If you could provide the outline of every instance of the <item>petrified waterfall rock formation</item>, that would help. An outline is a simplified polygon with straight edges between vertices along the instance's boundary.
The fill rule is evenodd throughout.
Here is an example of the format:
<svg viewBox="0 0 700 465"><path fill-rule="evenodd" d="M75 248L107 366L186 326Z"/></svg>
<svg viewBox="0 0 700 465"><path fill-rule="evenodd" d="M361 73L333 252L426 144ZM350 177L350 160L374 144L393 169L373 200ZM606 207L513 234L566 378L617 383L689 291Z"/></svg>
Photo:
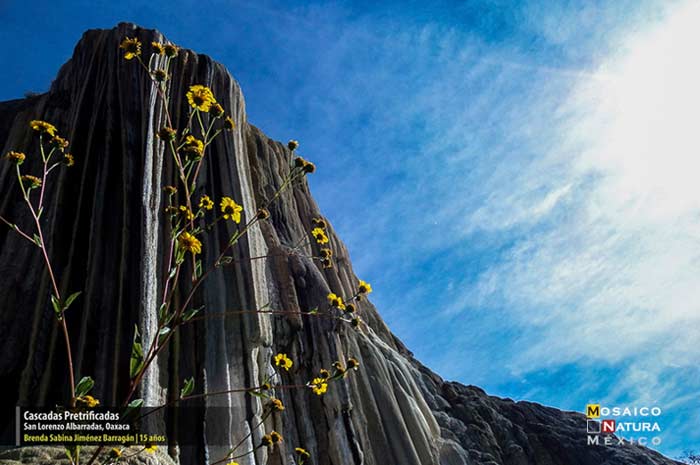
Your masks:
<svg viewBox="0 0 700 465"><path fill-rule="evenodd" d="M278 392L288 409L254 432L252 441L257 445L263 432L274 429L283 433L285 442L269 454L264 448L239 463L292 464L293 446L302 445L311 452L314 464L414 465L501 464L675 464L652 451L636 446L602 447L586 446L585 417L537 405L489 397L477 388L446 382L420 364L389 330L372 304L363 300L358 310L366 324L358 329L323 318L260 314L250 314L204 319L185 326L149 374L141 394L153 406L177 395L182 378L195 376L198 392L259 385L270 370L270 354L285 352L295 360L295 368L282 376L286 384L303 384L335 360L355 356L362 369L319 397L305 389ZM0 104L0 143L3 149L36 152L37 141L27 128L31 119L52 121L71 142L77 162L75 168L60 171L47 187L48 202L43 220L63 292L84 291L67 313L78 376L90 375L96 379L95 394L106 405L119 403L128 388L129 353L135 323L152 339L164 265L160 261L164 240L162 185L176 183L172 163L154 134L164 123L150 80L136 63L123 60L117 46L125 36L136 36L145 44L164 38L157 32L122 23L116 29L88 31L76 47L73 58L63 66L48 93ZM344 245L328 226L337 266L328 270L291 248L312 229L312 218L322 215L304 183L287 191L271 206L271 218L252 229L234 252L241 260L214 274L203 286L197 301L208 313L263 307L303 312L323 303L328 292L352 296L357 281ZM3 225L0 229L0 384L10 390L2 400L2 427L7 429L14 418L14 405L52 405L67 397L64 345L48 301L49 283L38 250ZM209 196L233 195L250 215L273 194L289 168L290 151L247 122L242 91L224 67L206 56L183 50L176 59L170 88L175 120L182 124L186 113L185 91L192 84L208 85L237 124L235 131L217 139L206 158L202 182ZM241 394L208 398L207 405L225 406L231 411L227 421L207 421L207 414L186 420L199 446L172 448L182 463L207 463L218 457L221 447L205 447L209 439L238 441L261 419L262 407L258 398ZM10 163L0 164L0 213L30 230ZM222 225L206 236L203 260L212 264L215 247L205 245L226 243L233 226ZM37 170L37 162L28 159L23 168ZM244 260L270 254L267 260Z"/></svg>

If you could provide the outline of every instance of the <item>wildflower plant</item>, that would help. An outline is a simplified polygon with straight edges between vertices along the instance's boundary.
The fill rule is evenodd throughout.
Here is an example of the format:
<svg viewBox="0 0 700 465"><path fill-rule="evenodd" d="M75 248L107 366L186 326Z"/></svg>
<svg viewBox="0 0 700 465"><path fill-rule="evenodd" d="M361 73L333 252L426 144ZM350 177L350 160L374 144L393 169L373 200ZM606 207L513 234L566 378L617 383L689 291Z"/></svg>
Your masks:
<svg viewBox="0 0 700 465"><path fill-rule="evenodd" d="M136 395L147 371L180 327L207 317L249 313L286 315L291 314L335 319L357 328L362 322L356 314L356 304L373 290L367 281L359 281L356 292L350 297L329 293L326 302L308 311L296 312L269 309L267 305L258 309L200 313L203 307L194 307L197 291L214 271L235 262L232 250L257 222L265 221L271 216L268 208L282 193L316 170L315 165L297 154L298 142L291 139L287 145L290 152L289 169L278 188L256 212L247 212L232 193L216 198L203 190L199 176L212 144L217 138L224 137L236 128L236 123L209 88L202 84L191 85L185 93L187 108L184 124L175 125L169 98L172 66L180 51L174 44L155 42L145 47L137 37L125 37L119 46L124 60L137 63L150 79L166 122L155 134L175 168L176 184L162 186L165 220L169 230L162 260L166 265L158 308L146 309L157 315L156 337L149 341L143 340L138 325L134 329L129 364L129 386L122 405L129 411L138 411L143 403ZM44 213L46 186L55 170L75 166L75 158L68 150L70 144L52 123L41 120L31 120L29 128L38 140L38 155L11 150L3 158L14 166L22 198L32 219L32 229L23 229L0 215L0 220L40 251L51 282L51 306L63 336L71 394L66 407L77 410L89 410L101 405L90 393L96 382L89 376L76 380L66 313L80 295L80 291L69 293L63 292L47 246L41 218ZM265 407L261 419L224 457L211 463L237 465L236 460L264 447L273 448L283 442L283 436L274 430L263 436L259 444L247 451L238 450L271 415L283 415L286 406L275 394L276 390L305 389L319 396L326 395L333 383L343 379L360 364L353 358L333 363L304 384L284 384L281 379L290 375L296 365L288 353L278 353L269 362L276 370L260 384L219 392L195 393L195 377L184 379L178 397L160 408L194 399L237 392L260 398ZM316 250L308 257L321 263L323 269L332 268L334 258L325 218L314 218L308 236L303 237L291 248L290 253L300 253L308 246ZM114 463L142 453L154 453L158 447L154 443L114 448L97 447L86 463ZM207 233L220 224L233 225L233 232L222 246L207 240ZM80 446L66 446L66 454L73 465L81 463ZM41 162L39 172L23 171L24 163L30 156ZM309 452L300 447L295 447L296 463L301 465L311 458ZM204 263L202 257L205 249L214 250L212 263Z"/></svg>

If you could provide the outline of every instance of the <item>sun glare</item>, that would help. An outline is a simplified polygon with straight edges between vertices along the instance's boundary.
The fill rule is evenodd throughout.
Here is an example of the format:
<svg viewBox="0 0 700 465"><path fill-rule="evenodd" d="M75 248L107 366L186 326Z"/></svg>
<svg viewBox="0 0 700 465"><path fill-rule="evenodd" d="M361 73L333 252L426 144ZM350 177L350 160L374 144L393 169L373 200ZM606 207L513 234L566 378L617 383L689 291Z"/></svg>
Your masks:
<svg viewBox="0 0 700 465"><path fill-rule="evenodd" d="M583 158L583 169L599 171L605 178L603 197L607 200L614 198L625 211L640 213L647 219L660 220L671 219L700 207L700 35L700 2L693 1L678 7L662 22L653 28L630 36L623 47L600 70L599 76L606 76L585 84L579 97L588 114L579 130L579 136L588 141L590 149Z"/></svg>

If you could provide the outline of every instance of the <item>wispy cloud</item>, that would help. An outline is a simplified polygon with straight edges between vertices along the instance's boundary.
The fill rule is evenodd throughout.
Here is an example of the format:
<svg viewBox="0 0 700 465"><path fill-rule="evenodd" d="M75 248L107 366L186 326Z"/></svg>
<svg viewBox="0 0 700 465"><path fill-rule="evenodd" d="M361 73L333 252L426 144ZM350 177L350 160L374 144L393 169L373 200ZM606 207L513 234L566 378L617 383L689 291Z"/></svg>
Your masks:
<svg viewBox="0 0 700 465"><path fill-rule="evenodd" d="M520 13L533 21L526 24L563 49L585 47L570 57L539 49L526 53L509 43L493 43L448 26L433 24L418 26L386 22L380 31L372 18L342 19L342 28L318 29L319 37L334 36L326 51L305 69L305 78L294 97L308 102L300 118L313 120L315 135L305 134L307 154L318 154L327 173L340 173L313 180L320 202L350 246L357 271L378 283L375 302L417 353L445 375L488 385L503 393L577 409L593 397L614 402L659 402L671 410L671 421L679 428L693 400L686 394L700 386L698 372L690 367L699 354L700 305L697 272L700 261L700 198L696 130L700 75L695 62L693 22L700 18L695 5L674 7L635 15L634 28L617 27L617 35L604 36L602 30L614 23L619 11L603 16L593 44L578 43L582 32L600 12L561 11L574 18L560 31L546 14L539 23L532 9ZM545 387L572 379L565 394Z"/></svg>
<svg viewBox="0 0 700 465"><path fill-rule="evenodd" d="M539 167L527 173L522 182L503 182L490 201L471 218L472 227L508 230L537 221L541 226L527 232L502 260L488 268L468 296L481 300L495 298L528 312L512 312L524 325L546 323L539 341L523 353L523 358L559 363L583 357L613 361L632 356L654 343L679 364L696 359L699 349L692 349L687 343L700 334L700 304L697 271L700 258L700 185L697 181L700 143L695 135L700 89L694 84L700 77L700 67L694 59L694 22L700 18L700 7L693 3L676 13L656 29L628 39L624 54L600 66L611 78L601 81L581 80L568 100L573 117L558 123L562 146L580 146L579 151L559 153L555 146L546 156L564 165L555 178ZM530 178L546 177L551 184L544 194L530 190ZM573 346L562 334L586 335ZM487 283L501 282L507 290L496 294Z"/></svg>
<svg viewBox="0 0 700 465"><path fill-rule="evenodd" d="M482 269L476 282L464 284L458 303L447 308L451 313L488 307L516 325L515 331L525 336L510 343L512 355L507 365L512 376L528 378L528 373L572 364L620 367L611 385L594 386L601 397L613 402L656 402L682 417L697 410L697 399L686 395L700 387L700 377L695 367L700 351L696 342L700 336L700 182L700 141L696 138L700 103L700 64L695 57L697 40L695 25L700 18L700 4L692 1L677 9L655 27L627 37L617 53L608 58L595 73L603 79L579 78L552 121L555 130L544 135L553 142L551 147L543 146L542 158L519 167L519 173L508 179L498 173L489 197L464 223L465 230L516 236L507 252ZM674 416L676 427L685 422Z"/></svg>

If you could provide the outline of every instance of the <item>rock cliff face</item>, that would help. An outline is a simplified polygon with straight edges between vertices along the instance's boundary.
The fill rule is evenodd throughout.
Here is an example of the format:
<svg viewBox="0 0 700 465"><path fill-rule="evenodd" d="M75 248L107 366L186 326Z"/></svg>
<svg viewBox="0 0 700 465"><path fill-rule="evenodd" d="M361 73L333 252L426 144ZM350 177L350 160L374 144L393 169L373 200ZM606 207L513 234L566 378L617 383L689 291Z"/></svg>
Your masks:
<svg viewBox="0 0 700 465"><path fill-rule="evenodd" d="M416 361L385 325L375 308L365 299L358 310L366 324L358 329L323 318L254 314L205 319L184 327L150 373L141 393L149 405L159 404L175 395L183 378L195 375L198 390L216 391L260 384L270 370L269 357L279 351L288 353L297 363L282 381L301 385L335 360L355 356L363 368L320 398L303 389L278 392L288 409L255 430L248 448L272 428L284 434L284 443L269 454L264 448L238 461L242 464L292 464L293 446L301 445L311 452L314 464L415 465L500 464L517 465L632 464L675 464L650 450L635 446L587 447L584 415L489 396L477 388L446 382ZM4 153L12 149L30 152L37 147L27 122L37 118L53 122L70 141L78 164L72 170L62 170L50 184L44 223L63 291L84 291L68 315L78 376L91 375L98 381L94 391L104 404L119 404L128 385L128 358L134 325L138 323L147 337L153 337L155 302L165 265L159 262L163 244L161 185L176 183L172 165L154 136L165 118L156 109L154 88L137 63L124 61L117 46L125 36L136 36L145 44L164 38L157 32L122 23L113 30L88 30L46 94L0 104L0 144ZM323 303L328 292L352 295L357 282L345 247L329 225L329 234L336 261L329 271L291 248L312 229L311 219L322 215L304 183L284 193L271 207L271 219L253 228L234 252L242 260L209 278L198 297L208 312L269 307L287 310L307 310ZM9 389L2 401L2 428L9 429L15 405L51 405L67 397L63 343L48 302L49 282L38 252L3 225L0 234L0 383ZM206 192L216 197L232 194L249 214L271 197L289 168L290 151L247 122L241 89L224 67L205 56L182 50L174 65L170 93L175 107L174 120L184 122L186 89L193 84L207 84L236 122L236 131L216 141L203 166ZM205 444L236 442L261 420L262 407L258 398L241 394L208 398L207 406L225 406L230 413L224 422L202 413L186 419L198 445L169 450L182 463L211 463L225 447ZM0 163L0 214L28 227L10 163ZM232 232L223 226L206 237L208 243L224 243ZM213 262L212 252L205 247L204 262ZM244 260L268 254L267 260ZM29 159L22 168L38 167Z"/></svg>

